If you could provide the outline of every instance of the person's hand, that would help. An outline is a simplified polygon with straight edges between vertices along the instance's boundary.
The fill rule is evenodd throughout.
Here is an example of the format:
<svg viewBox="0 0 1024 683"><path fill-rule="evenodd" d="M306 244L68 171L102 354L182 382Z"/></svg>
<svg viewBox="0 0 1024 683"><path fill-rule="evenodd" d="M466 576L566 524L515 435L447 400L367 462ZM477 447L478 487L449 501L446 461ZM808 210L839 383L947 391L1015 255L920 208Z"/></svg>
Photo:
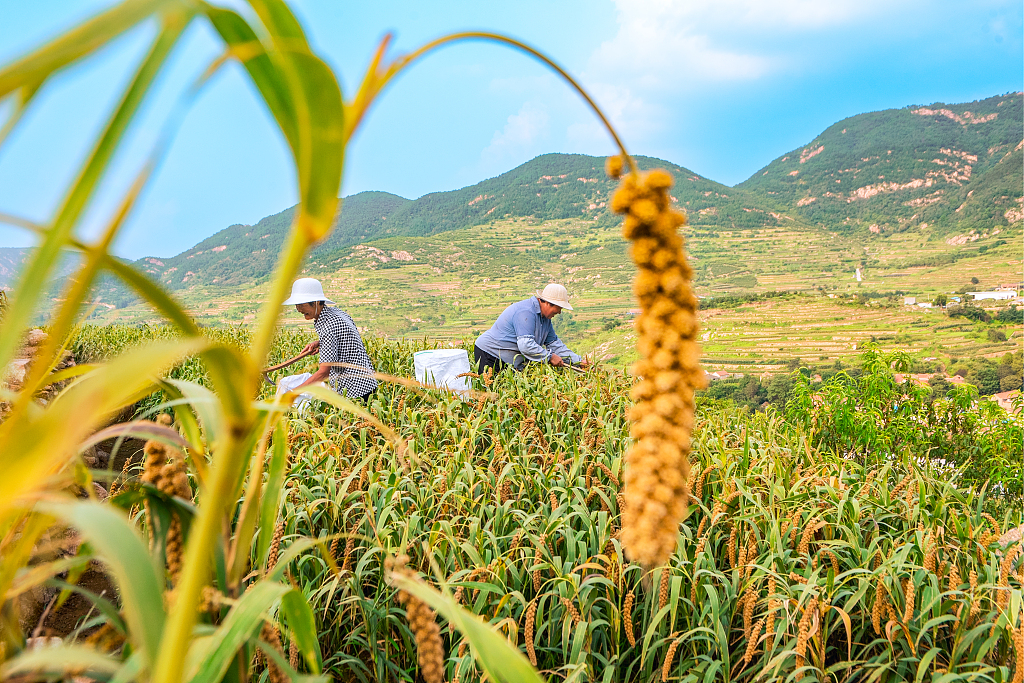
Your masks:
<svg viewBox="0 0 1024 683"><path fill-rule="evenodd" d="M560 356L556 354L551 354L549 362L554 367L561 367L565 365L564 360Z"/></svg>
<svg viewBox="0 0 1024 683"><path fill-rule="evenodd" d="M319 340L311 342L304 347L302 351L302 355L309 355L318 351L320 345Z"/></svg>
<svg viewBox="0 0 1024 683"><path fill-rule="evenodd" d="M580 361L577 365L581 368L585 369L590 367L591 366L591 362L588 358L584 357Z"/></svg>

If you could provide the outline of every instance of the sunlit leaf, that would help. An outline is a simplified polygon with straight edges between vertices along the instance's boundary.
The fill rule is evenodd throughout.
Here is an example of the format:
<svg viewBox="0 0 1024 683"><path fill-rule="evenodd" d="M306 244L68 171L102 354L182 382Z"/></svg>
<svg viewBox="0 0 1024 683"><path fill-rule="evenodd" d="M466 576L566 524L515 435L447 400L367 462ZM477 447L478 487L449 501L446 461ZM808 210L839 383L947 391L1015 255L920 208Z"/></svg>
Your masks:
<svg viewBox="0 0 1024 683"><path fill-rule="evenodd" d="M0 514L15 505L43 485L44 479L57 471L78 451L78 445L85 440L101 422L125 405L132 403L152 391L154 380L175 361L210 346L210 341L203 339L194 339L189 341L157 342L129 352L85 377L67 389L38 418L9 419L0 426L0 444L5 454L5 476L0 479Z"/></svg>
<svg viewBox="0 0 1024 683"><path fill-rule="evenodd" d="M117 672L121 664L117 659L99 652L94 648L82 645L63 645L58 647L43 647L26 651L4 663L0 668L0 677L7 680L34 673L62 674L66 672L90 672L102 675L109 675Z"/></svg>
<svg viewBox="0 0 1024 683"><path fill-rule="evenodd" d="M207 642L210 648L201 659L195 672L190 677L191 683L215 683L221 680L239 648L258 633L267 609L291 589L277 582L264 580L250 587L240 599L236 602L215 633Z"/></svg>
<svg viewBox="0 0 1024 683"><path fill-rule="evenodd" d="M164 627L163 570L155 566L147 545L137 534L131 523L114 508L95 502L51 502L39 506L46 512L60 518L78 530L91 544L99 558L106 564L120 589L122 606L133 642L152 664L158 650Z"/></svg>
<svg viewBox="0 0 1024 683"><path fill-rule="evenodd" d="M292 632L300 650L310 668L316 673L320 673L322 662L315 618L305 597L298 590L291 590L282 597L282 610L286 618L288 627Z"/></svg>
<svg viewBox="0 0 1024 683"><path fill-rule="evenodd" d="M451 597L442 594L414 578L396 575L392 578L396 586L406 591L427 604L447 619L466 637L472 647L474 656L491 679L505 683L538 683L542 680L522 653L500 633L481 621L479 617L464 609Z"/></svg>

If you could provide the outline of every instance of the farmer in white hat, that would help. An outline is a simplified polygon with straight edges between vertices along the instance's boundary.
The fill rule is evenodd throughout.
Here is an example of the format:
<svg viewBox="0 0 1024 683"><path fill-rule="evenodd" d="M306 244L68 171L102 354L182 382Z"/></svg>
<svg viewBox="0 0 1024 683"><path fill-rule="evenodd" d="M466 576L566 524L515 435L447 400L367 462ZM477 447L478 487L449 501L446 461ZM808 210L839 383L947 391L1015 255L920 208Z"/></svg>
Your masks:
<svg viewBox="0 0 1024 683"><path fill-rule="evenodd" d="M556 367L572 364L587 367L589 363L567 348L554 331L551 319L563 310L572 311L566 288L560 284L551 283L533 297L511 304L499 316L493 326L478 337L475 343L474 356L481 373L487 367L491 367L495 373L499 372L507 365L511 365L517 370L521 370L528 362L546 362Z"/></svg>
<svg viewBox="0 0 1024 683"><path fill-rule="evenodd" d="M333 389L350 397L364 401L376 390L378 383L374 375L374 369L357 328L351 317L345 312L327 305L335 303L325 296L321 283L313 278L300 278L293 283L291 295L283 304L292 305L308 320L313 320L318 340L308 344L297 357L272 369L278 369L319 351L319 367L314 373L282 378L279 393L285 388L290 391L296 391L305 386L329 380L329 384Z"/></svg>

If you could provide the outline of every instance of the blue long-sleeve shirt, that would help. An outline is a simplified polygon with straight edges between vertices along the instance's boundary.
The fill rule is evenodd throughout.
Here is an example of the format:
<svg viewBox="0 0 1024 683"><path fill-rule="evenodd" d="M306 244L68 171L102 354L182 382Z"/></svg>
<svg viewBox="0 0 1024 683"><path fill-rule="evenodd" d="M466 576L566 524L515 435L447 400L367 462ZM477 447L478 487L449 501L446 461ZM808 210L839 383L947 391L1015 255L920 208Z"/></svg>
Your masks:
<svg viewBox="0 0 1024 683"><path fill-rule="evenodd" d="M526 360L538 362L547 362L554 353L570 363L579 363L581 358L566 347L554 331L552 322L541 314L539 302L535 296L530 298L510 305L500 315L492 327L477 338L475 345L482 350L519 369L525 366L525 362L520 357L518 365L514 362L517 355L521 354Z"/></svg>

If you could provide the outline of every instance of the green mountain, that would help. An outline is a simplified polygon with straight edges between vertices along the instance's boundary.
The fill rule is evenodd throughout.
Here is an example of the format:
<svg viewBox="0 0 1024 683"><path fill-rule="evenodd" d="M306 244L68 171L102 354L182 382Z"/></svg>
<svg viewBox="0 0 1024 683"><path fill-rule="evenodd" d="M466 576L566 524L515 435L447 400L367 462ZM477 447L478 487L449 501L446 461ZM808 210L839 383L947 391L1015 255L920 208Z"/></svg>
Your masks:
<svg viewBox="0 0 1024 683"><path fill-rule="evenodd" d="M0 247L0 289L10 289L16 285L19 274L32 252L33 248ZM56 274L52 278L54 285L54 291L59 291L55 285L63 282L66 277L75 271L80 264L80 260L77 254L69 252L58 262Z"/></svg>
<svg viewBox="0 0 1024 683"><path fill-rule="evenodd" d="M919 105L858 115L835 123L806 145L780 157L737 186L761 198L781 201L792 215L833 231L868 231L881 234L923 228L940 237L959 232L967 237L1002 229L1021 220L1022 177L1024 125L1024 96L1020 92L968 103Z"/></svg>
<svg viewBox="0 0 1024 683"><path fill-rule="evenodd" d="M607 207L616 184L603 173L604 158L582 155L545 154L499 176L456 191L432 193L411 201L385 192L364 192L345 198L334 231L310 256L312 266L334 263L348 253L347 247L385 237L424 236L486 224L499 219L529 218L536 220L582 219L607 224L618 222ZM217 233L179 255L169 258L146 257L136 264L174 290L186 289L200 284L234 286L250 282L261 282L269 276L288 230L294 207L251 225L234 225ZM692 224L711 229L739 229L801 224L780 212L780 203L708 180L682 167L660 159L637 157L638 164L642 169L667 168L676 178L675 199L690 214Z"/></svg>
<svg viewBox="0 0 1024 683"><path fill-rule="evenodd" d="M858 115L835 124L806 145L778 159L732 189L668 161L638 156L640 168L664 167L675 176L674 200L689 216L688 239L699 292L710 294L762 291L766 288L842 288L857 268L888 278L916 277L905 270L914 267L943 267L1011 241L1021 228L1024 96L1013 94L965 104L934 104ZM607 208L616 183L605 176L602 157L548 153L498 176L458 190L428 194L412 201L386 192L364 192L345 198L334 230L307 260L307 273L328 275L353 267L362 272L432 263L433 273L450 277L464 269L485 272L494 268L519 283L524 272L538 273L557 262L571 269L630 267L619 238L613 239L619 220ZM232 225L173 258L142 258L135 264L193 303L229 297L256 291L268 279L282 247L295 207L250 225ZM526 232L526 226L538 226L533 242L497 245L482 237L493 226ZM132 302L132 294L108 278L97 288L96 301L120 310ZM475 243L469 252L458 241L416 242L456 232ZM25 254L0 254L0 278ZM899 290L912 281L904 279L879 282L876 288ZM914 282L914 291L938 284L930 281ZM567 240L558 233L569 229L580 234Z"/></svg>

